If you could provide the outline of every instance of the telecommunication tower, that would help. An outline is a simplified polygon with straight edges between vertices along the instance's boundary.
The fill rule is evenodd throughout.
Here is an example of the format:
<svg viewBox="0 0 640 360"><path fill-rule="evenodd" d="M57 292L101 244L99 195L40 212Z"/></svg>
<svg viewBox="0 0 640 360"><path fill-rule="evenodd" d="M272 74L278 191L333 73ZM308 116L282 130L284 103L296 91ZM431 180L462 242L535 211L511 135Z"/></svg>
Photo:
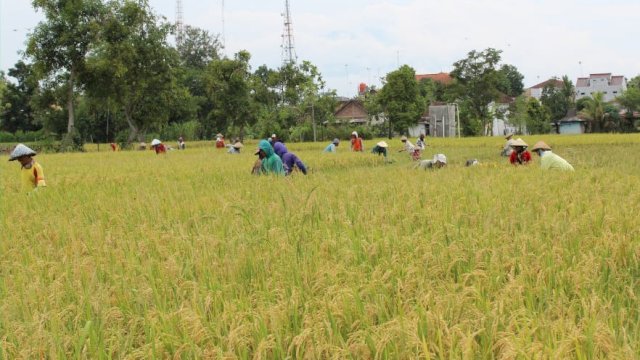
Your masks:
<svg viewBox="0 0 640 360"><path fill-rule="evenodd" d="M177 0L176 3L176 43L177 45L181 45L183 41L184 35L184 18L182 0Z"/></svg>
<svg viewBox="0 0 640 360"><path fill-rule="evenodd" d="M285 0L285 11L282 15L284 18L284 29L282 37L282 56L283 64L294 64L297 60L297 56L295 52L294 40L293 33L291 17L290 11L289 0Z"/></svg>

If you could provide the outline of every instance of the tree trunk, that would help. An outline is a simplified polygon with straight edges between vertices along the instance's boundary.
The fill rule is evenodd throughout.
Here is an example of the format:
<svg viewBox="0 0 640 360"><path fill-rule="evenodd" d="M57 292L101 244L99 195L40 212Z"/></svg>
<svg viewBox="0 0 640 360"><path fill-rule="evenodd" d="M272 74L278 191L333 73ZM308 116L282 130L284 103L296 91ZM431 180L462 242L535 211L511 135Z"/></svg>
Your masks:
<svg viewBox="0 0 640 360"><path fill-rule="evenodd" d="M130 133L128 139L128 143L130 144L137 138L139 131L139 130L135 125L131 117L130 111L129 111L125 107L125 112L124 110L126 120L130 128Z"/></svg>
<svg viewBox="0 0 640 360"><path fill-rule="evenodd" d="M68 97L67 101L68 117L68 125L67 134L71 134L75 127L74 104L74 82L76 74L74 69L72 68L70 72L68 83Z"/></svg>

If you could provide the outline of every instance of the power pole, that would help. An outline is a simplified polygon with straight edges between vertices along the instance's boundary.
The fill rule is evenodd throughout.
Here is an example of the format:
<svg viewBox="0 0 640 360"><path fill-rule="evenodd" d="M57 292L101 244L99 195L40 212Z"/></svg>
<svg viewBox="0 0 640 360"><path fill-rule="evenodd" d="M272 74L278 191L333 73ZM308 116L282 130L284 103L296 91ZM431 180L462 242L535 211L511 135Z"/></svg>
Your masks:
<svg viewBox="0 0 640 360"><path fill-rule="evenodd" d="M293 32L289 2L289 0L285 0L285 13L282 14L284 18L284 29L282 37L282 56L283 64L295 64L297 60L297 56L295 50Z"/></svg>
<svg viewBox="0 0 640 360"><path fill-rule="evenodd" d="M221 13L222 41L222 48L224 49L226 45L225 28L225 9L224 0L222 0L221 5Z"/></svg>
<svg viewBox="0 0 640 360"><path fill-rule="evenodd" d="M184 21L183 16L184 18L182 0L177 0L176 3L176 39L176 45L181 45L183 41L184 37Z"/></svg>

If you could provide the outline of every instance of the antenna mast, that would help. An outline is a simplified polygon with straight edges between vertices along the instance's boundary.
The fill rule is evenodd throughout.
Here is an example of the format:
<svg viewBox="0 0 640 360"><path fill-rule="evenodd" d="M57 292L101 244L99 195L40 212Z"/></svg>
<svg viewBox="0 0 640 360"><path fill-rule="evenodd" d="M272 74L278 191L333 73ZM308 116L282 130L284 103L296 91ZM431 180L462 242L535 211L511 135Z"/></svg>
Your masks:
<svg viewBox="0 0 640 360"><path fill-rule="evenodd" d="M176 3L176 43L178 46L182 44L184 36L184 28L183 9L182 0L177 0Z"/></svg>
<svg viewBox="0 0 640 360"><path fill-rule="evenodd" d="M293 33L291 17L290 11L289 0L285 0L285 13L283 14L284 20L284 31L282 37L282 56L283 64L295 64L297 60L297 56L295 52L294 40Z"/></svg>
<svg viewBox="0 0 640 360"><path fill-rule="evenodd" d="M221 44L223 49L224 49L226 45L225 30L225 5L224 0L222 0L221 3L221 20L222 34Z"/></svg>

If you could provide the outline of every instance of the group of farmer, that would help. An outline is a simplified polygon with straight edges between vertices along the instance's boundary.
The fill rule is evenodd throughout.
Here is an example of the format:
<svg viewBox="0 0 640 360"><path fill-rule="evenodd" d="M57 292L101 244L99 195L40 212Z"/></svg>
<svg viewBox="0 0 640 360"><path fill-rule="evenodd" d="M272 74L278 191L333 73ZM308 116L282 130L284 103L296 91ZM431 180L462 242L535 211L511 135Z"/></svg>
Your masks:
<svg viewBox="0 0 640 360"><path fill-rule="evenodd" d="M538 141L531 150L539 156L542 169L554 169L568 171L575 171L571 164L557 154L553 153L551 147L543 141ZM510 163L514 165L527 165L531 160L531 154L527 149L529 145L520 138L514 140L513 138L514 134L510 133L505 137L507 141L500 155L509 157Z"/></svg>
<svg viewBox="0 0 640 360"><path fill-rule="evenodd" d="M306 166L297 155L289 151L284 144L274 133L269 139L260 141L254 154L259 156L252 169L252 173L257 175L266 174L281 175L286 176L298 171L305 175L309 172ZM23 188L28 191L46 186L42 166L33 158L37 152L23 144L18 144L11 153L9 161L17 160L21 165L21 177ZM417 164L415 168L424 169L441 168L447 166L447 157L443 154L436 154L431 160L420 160L422 152L426 149L425 135L421 134L414 145L405 135L400 138L403 146L400 152L407 152ZM509 158L509 162L516 166L529 164L532 158L528 144L520 138L513 139L514 134L510 133L506 137L506 143L502 150L501 155ZM543 141L538 141L530 150L539 156L542 169L554 169L568 171L574 170L571 164L557 154L553 153L551 147ZM244 145L237 138L232 144L226 145L222 134L217 134L216 139L216 148L228 148L228 154L239 154ZM355 152L365 152L362 139L355 130L351 135L351 150ZM387 159L389 145L384 141L379 141L370 151ZM157 154L166 153L167 148L159 139L154 139L150 144ZM341 141L336 138L323 151L329 153L335 153ZM186 146L182 135L178 140L178 148L185 150ZM471 159L466 161L466 166L474 166L479 164L478 159ZM114 151L120 150L117 146L111 146Z"/></svg>

